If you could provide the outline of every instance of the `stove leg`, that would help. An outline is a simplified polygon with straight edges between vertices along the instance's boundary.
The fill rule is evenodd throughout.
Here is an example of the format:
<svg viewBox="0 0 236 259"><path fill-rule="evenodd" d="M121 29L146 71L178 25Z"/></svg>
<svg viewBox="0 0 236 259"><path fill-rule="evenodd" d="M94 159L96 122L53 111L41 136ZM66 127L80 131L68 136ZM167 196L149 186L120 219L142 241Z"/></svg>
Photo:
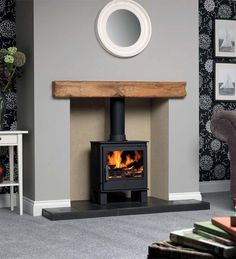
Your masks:
<svg viewBox="0 0 236 259"><path fill-rule="evenodd" d="M140 194L140 202L143 203L147 203L147 191L141 191Z"/></svg>
<svg viewBox="0 0 236 259"><path fill-rule="evenodd" d="M142 203L147 203L147 191L145 190L143 191L131 191L131 200L134 201L138 201Z"/></svg>
<svg viewBox="0 0 236 259"><path fill-rule="evenodd" d="M98 196L99 200L99 204L102 205L107 205L107 193L99 193Z"/></svg>

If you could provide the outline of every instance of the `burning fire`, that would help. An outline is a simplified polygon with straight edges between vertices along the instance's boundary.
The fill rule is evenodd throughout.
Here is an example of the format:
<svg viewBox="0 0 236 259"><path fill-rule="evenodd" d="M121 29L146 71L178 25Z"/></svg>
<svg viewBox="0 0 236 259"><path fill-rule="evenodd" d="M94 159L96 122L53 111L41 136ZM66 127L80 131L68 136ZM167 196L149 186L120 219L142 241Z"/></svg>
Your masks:
<svg viewBox="0 0 236 259"><path fill-rule="evenodd" d="M134 150L135 151L130 153L127 151L120 150L116 150L107 154L107 164L112 172L120 172L127 173L126 177L134 173L139 175L138 177L142 176L140 175L143 171L142 151ZM121 175L118 176L116 173L116 178L121 177Z"/></svg>
<svg viewBox="0 0 236 259"><path fill-rule="evenodd" d="M123 151L118 150L116 151L115 151L110 154L108 154L108 165L110 166L114 165L112 166L116 166L113 168L121 168L122 159L121 154L122 156Z"/></svg>
<svg viewBox="0 0 236 259"><path fill-rule="evenodd" d="M121 169L125 168L132 169L129 167L132 167L132 164L139 161L142 157L142 153L139 151L135 150L134 153L134 158L131 158L130 154L128 153L123 161L122 160L122 155L124 151L120 150L116 150L108 154L107 160L107 164L113 168L114 169L116 169L121 168Z"/></svg>

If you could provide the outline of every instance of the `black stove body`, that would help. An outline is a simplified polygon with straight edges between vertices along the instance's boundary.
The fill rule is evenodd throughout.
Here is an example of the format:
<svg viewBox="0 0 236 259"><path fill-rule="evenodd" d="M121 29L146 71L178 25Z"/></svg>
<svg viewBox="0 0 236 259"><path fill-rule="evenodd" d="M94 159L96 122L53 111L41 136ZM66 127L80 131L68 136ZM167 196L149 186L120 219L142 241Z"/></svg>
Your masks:
<svg viewBox="0 0 236 259"><path fill-rule="evenodd" d="M90 177L91 197L92 201L96 202L102 205L107 204L107 195L112 192L131 191L131 199L143 203L147 202L147 141L127 141L124 131L125 125L125 119L124 115L125 111L124 98L111 98L110 105L110 125L111 133L109 141L91 141L91 160L90 169L91 173Z"/></svg>

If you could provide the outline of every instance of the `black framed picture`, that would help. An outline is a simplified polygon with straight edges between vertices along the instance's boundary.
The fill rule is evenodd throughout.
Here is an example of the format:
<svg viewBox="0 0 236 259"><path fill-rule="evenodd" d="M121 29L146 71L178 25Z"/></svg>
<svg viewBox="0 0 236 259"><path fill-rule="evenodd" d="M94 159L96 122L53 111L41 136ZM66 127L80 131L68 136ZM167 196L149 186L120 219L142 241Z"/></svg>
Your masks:
<svg viewBox="0 0 236 259"><path fill-rule="evenodd" d="M236 45L235 47L236 39L236 20L222 19L215 19L214 34L214 41L215 57L234 58L236 58Z"/></svg>
<svg viewBox="0 0 236 259"><path fill-rule="evenodd" d="M215 62L214 69L215 74L214 83L214 97L215 101L236 101L236 62L234 63L230 62Z"/></svg>

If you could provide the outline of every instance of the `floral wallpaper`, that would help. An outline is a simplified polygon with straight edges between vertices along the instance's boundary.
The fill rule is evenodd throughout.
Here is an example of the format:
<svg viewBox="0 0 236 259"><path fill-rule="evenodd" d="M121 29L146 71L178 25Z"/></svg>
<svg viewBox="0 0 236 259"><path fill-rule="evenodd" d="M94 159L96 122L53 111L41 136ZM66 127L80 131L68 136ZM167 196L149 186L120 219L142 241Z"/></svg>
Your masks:
<svg viewBox="0 0 236 259"><path fill-rule="evenodd" d="M14 46L15 44L15 1L13 0L0 0L0 48L6 48L10 46ZM12 130L16 129L17 126L16 121L16 89L14 88L6 94L6 98L7 102L6 107L7 111L4 117L4 129L8 130Z"/></svg>
<svg viewBox="0 0 236 259"><path fill-rule="evenodd" d="M216 139L215 139L210 130L210 120L214 113L223 110L231 110L236 109L236 103L232 102L214 102L213 80L214 76L213 65L213 60L225 61L225 59L220 58L216 59L214 58L213 47L213 27L215 18L236 19L236 0L199 0L199 70L199 81L200 89L199 104L200 108L199 112L200 128L200 181L224 180L230 178L229 163L229 154L227 145ZM227 59L227 61L233 61L233 59Z"/></svg>
<svg viewBox="0 0 236 259"><path fill-rule="evenodd" d="M6 48L10 46L15 46L15 35L15 0L0 0L0 48ZM6 112L3 121L3 125L5 130L14 130L17 128L16 107L16 89L15 87L11 91L6 92L6 102L7 100L6 108ZM8 175L9 168L8 155L8 147L0 147L0 165L4 165L6 168L6 178ZM9 188L2 188L1 192L7 192ZM15 171L17 171L17 163L15 163Z"/></svg>

